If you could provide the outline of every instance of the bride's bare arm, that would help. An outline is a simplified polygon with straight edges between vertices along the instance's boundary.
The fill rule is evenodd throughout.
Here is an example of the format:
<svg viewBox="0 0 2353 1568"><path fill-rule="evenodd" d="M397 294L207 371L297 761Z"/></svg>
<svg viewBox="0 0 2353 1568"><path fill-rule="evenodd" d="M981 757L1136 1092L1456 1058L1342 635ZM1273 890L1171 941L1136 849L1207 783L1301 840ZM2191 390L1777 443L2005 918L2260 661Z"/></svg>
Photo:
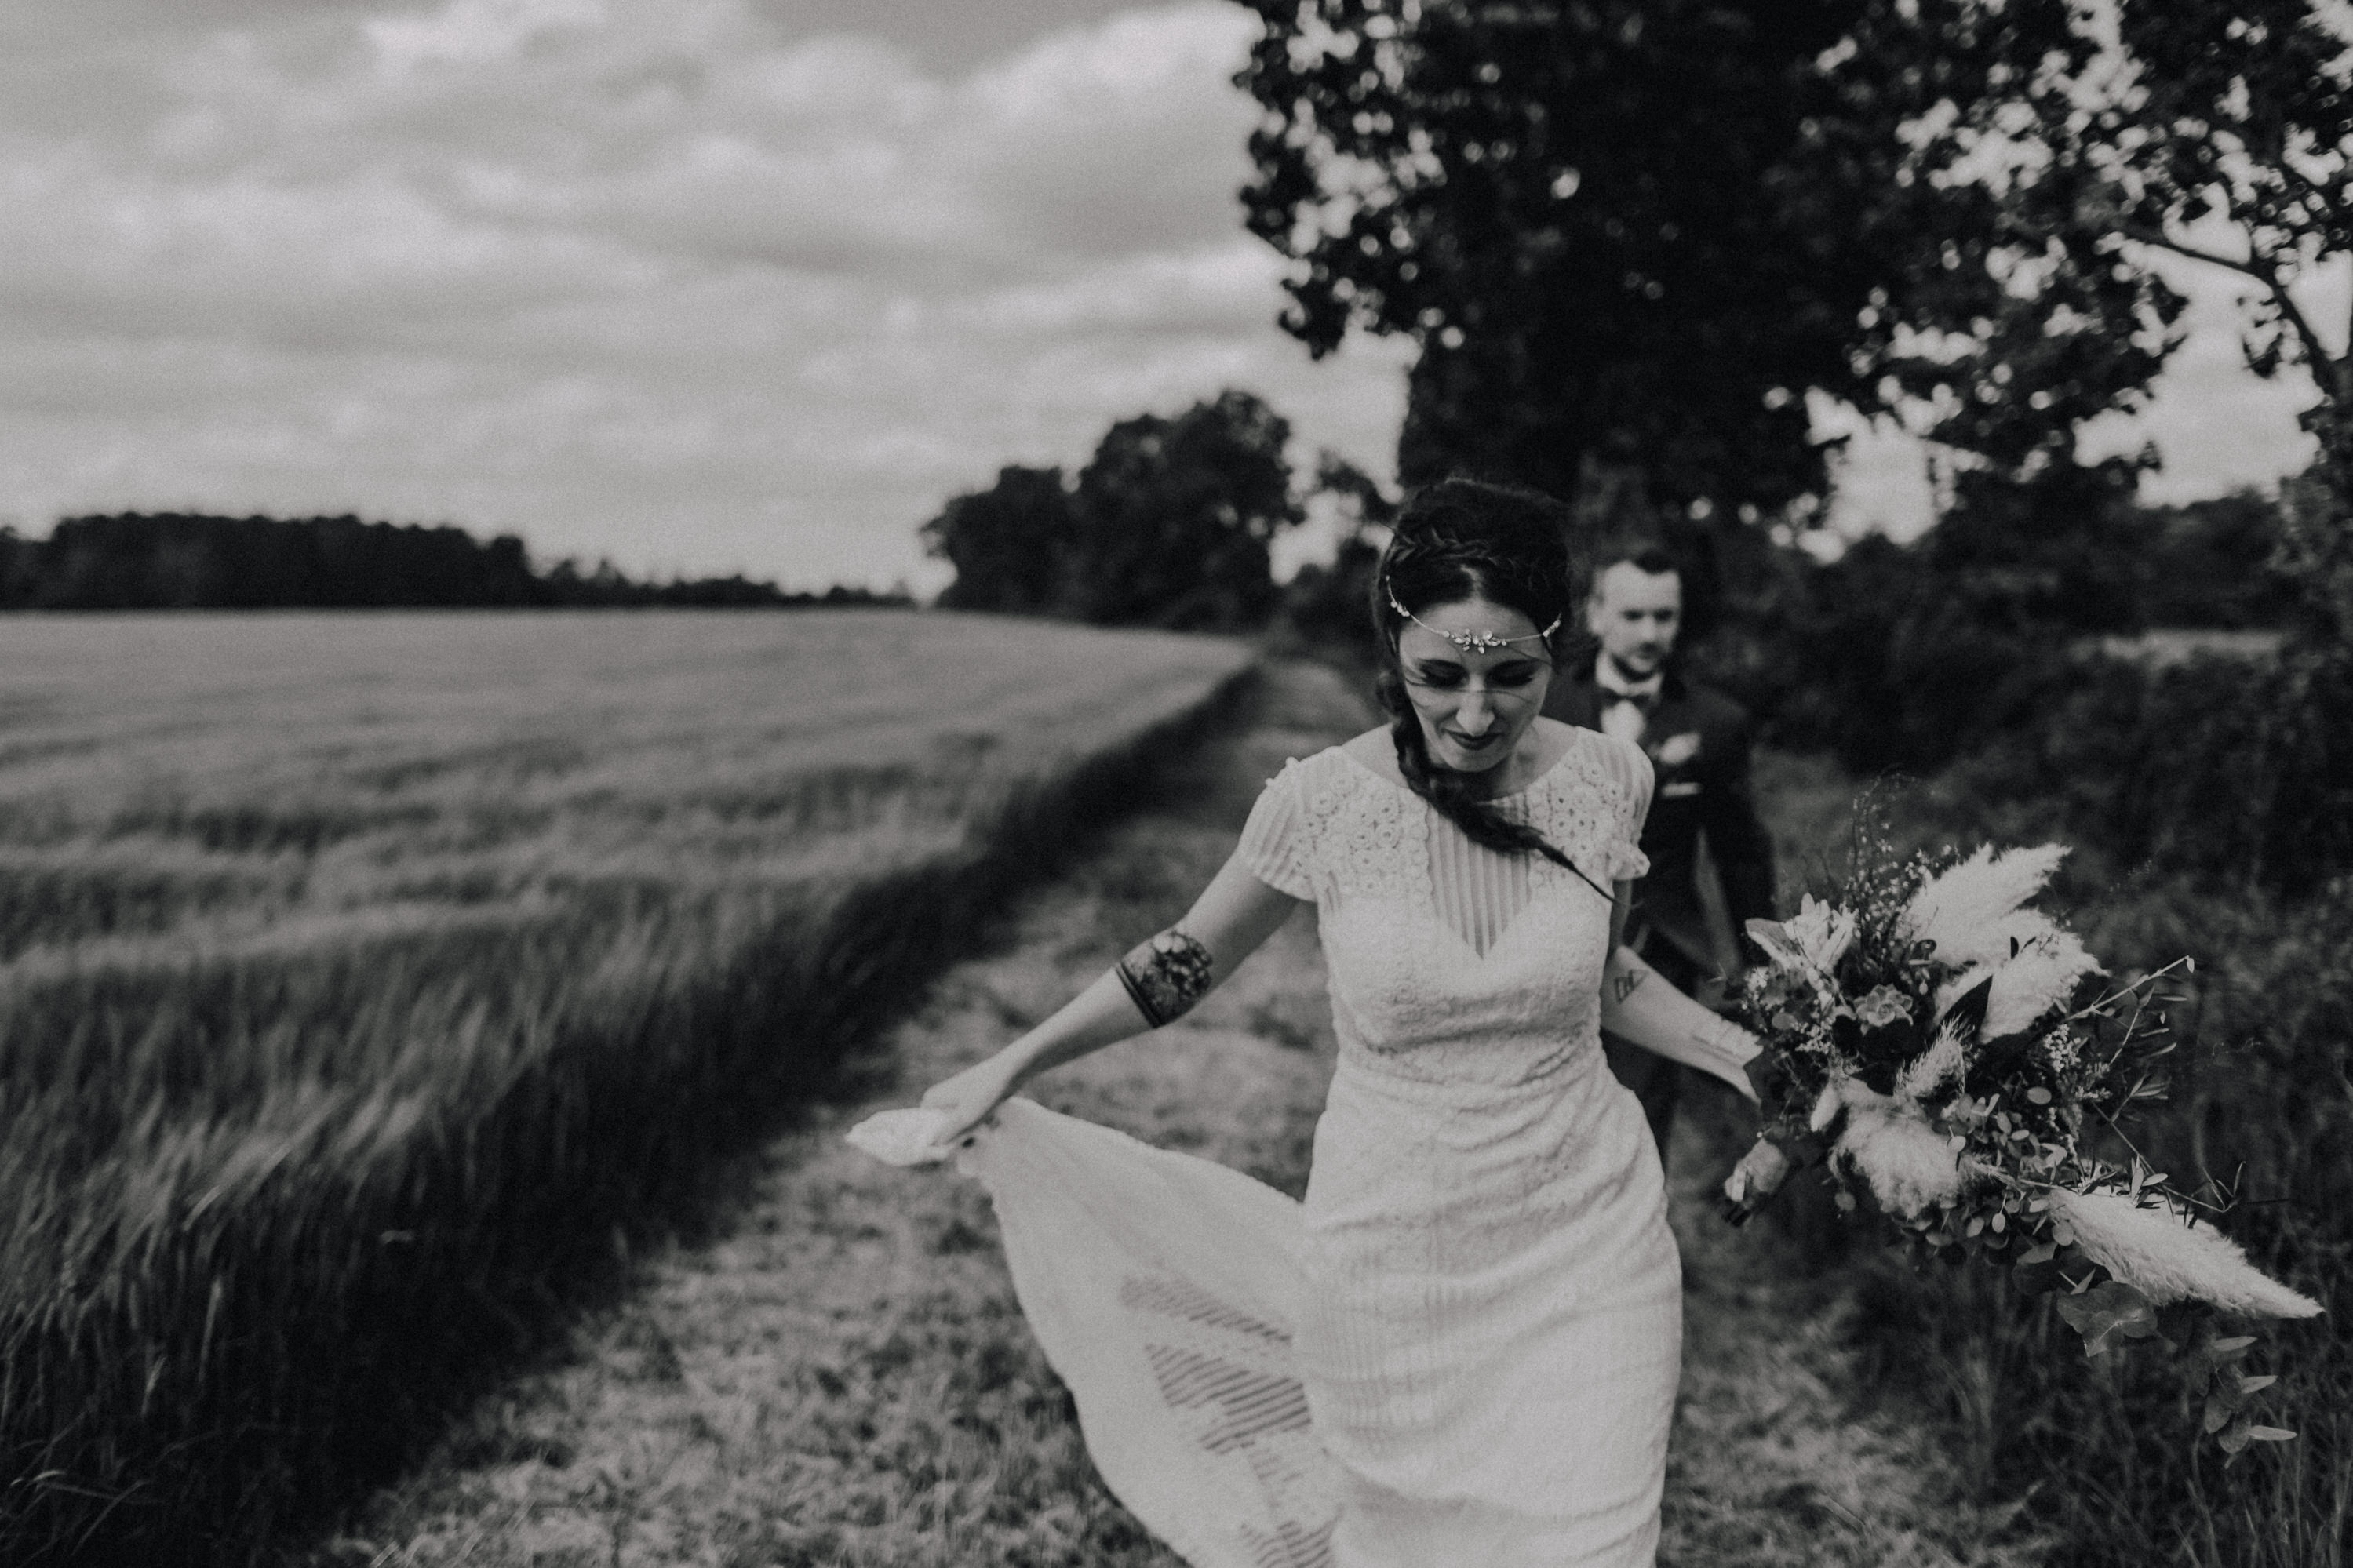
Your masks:
<svg viewBox="0 0 2353 1568"><path fill-rule="evenodd" d="M1673 986L1621 942L1630 885L1620 882L1611 921L1611 956L1604 973L1600 1025L1609 1032L1641 1047L1715 1076L1752 1100L1757 1097L1743 1068L1760 1047L1742 1026L1710 1011Z"/></svg>
<svg viewBox="0 0 2353 1568"><path fill-rule="evenodd" d="M1175 1020L1192 1008L1278 928L1300 902L1261 881L1237 857L1229 858L1177 924L1145 940L1057 1012L990 1058L932 1087L921 1103L949 1113L939 1142L959 1138L1029 1079L1061 1064Z"/></svg>
<svg viewBox="0 0 2353 1568"><path fill-rule="evenodd" d="M1721 1079L1754 1103L1759 1097L1743 1068L1762 1048L1746 1029L1708 1010L1679 991L1621 942L1631 895L1630 883L1620 882L1610 926L1611 957L1605 970L1601 1010L1601 1026L1636 1045ZM1761 1136L1725 1180L1726 1216L1738 1224L1781 1184L1791 1166L1783 1149Z"/></svg>

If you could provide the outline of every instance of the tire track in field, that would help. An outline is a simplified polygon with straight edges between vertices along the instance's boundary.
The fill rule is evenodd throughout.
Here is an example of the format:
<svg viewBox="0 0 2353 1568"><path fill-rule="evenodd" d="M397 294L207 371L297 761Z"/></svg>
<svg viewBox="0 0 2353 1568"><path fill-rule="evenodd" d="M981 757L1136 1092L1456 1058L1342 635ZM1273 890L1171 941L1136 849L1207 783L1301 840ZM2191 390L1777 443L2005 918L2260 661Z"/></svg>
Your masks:
<svg viewBox="0 0 2353 1568"><path fill-rule="evenodd" d="M343 1536L297 1555L306 1568L1175 1568L1094 1479L1063 1394L1029 1338L1001 1263L993 1216L977 1184L943 1173L890 1171L843 1145L839 1132L877 1105L910 1102L925 1084L997 1048L1182 910L1224 858L1260 784L1283 763L1363 728L1368 710L1328 668L1277 665L1232 731L1171 768L1159 798L1103 839L1069 874L1022 900L997 950L950 968L878 1054L897 1082L869 1104L821 1108L762 1153L754 1189L723 1237L646 1260L631 1297L580 1325L566 1356L485 1400L410 1479L381 1495ZM1704 1190L1730 1161L1704 1116L1687 1118L1676 1148L1675 1218L1686 1258L1688 1338L1662 1563L1688 1565L2025 1563L1978 1545L2000 1529L1947 1496L1933 1432L1899 1400L1863 1401L1835 1286L1790 1280L1765 1227L1734 1234L1713 1219ZM1298 916L1198 1011L1169 1028L1060 1069L1032 1087L1046 1104L1228 1163L1297 1194L1329 1070L1332 1037L1311 916Z"/></svg>

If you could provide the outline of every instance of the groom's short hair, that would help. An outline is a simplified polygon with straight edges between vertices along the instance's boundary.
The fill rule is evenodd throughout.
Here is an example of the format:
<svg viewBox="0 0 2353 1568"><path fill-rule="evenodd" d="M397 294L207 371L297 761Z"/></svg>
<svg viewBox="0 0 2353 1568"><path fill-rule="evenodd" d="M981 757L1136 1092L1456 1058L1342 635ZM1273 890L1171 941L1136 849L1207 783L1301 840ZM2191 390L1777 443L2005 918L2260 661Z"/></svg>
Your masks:
<svg viewBox="0 0 2353 1568"><path fill-rule="evenodd" d="M1601 575L1618 564L1630 564L1646 575L1673 574L1687 584L1687 574L1676 555L1663 543L1654 539L1634 537L1606 542L1597 552L1592 566L1593 581L1598 588Z"/></svg>

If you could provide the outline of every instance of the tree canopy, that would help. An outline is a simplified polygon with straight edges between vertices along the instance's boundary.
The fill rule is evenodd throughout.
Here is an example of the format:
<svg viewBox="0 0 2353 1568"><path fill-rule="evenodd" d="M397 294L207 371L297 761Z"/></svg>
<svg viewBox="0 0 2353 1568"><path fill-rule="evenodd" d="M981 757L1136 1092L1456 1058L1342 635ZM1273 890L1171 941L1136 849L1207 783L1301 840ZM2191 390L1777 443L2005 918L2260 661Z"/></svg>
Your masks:
<svg viewBox="0 0 2353 1568"><path fill-rule="evenodd" d="M1933 411L1934 436L2020 475L2072 457L2074 428L2094 413L2134 405L2163 362L2180 300L2153 274L2116 265L2114 237L2056 223L2073 178L1974 177L2042 76L2084 62L2066 0L1248 0L1265 29L1241 79L1267 111L1250 144L1258 176L1244 194L1250 228L1293 261L1285 326L1320 355L1353 328L1410 336L1418 345L1399 470L1409 483L1461 468L1573 495L1602 483L1640 501L1803 510L1824 489L1826 449L1810 436L1810 390L1877 415L1907 404Z"/></svg>
<svg viewBox="0 0 2353 1568"><path fill-rule="evenodd" d="M1409 484L1459 468L1572 495L1594 466L1638 470L1660 500L1776 507L1822 487L1823 453L1809 440L1806 387L1869 399L1850 354L1857 317L1889 264L1852 219L1869 169L1806 154L1810 129L1836 108L1818 62L1865 10L1860 0L1600 0L1589 4L1487 3L1483 0L1247 0L1265 25L1241 80L1267 112L1250 144L1258 176L1243 194L1250 228L1293 261L1285 327L1321 355L1353 328L1409 336L1418 344L1399 468Z"/></svg>
<svg viewBox="0 0 2353 1568"><path fill-rule="evenodd" d="M1978 92L1915 95L1905 166L1986 215L1976 267L2002 283L2002 298L1976 311L1925 296L1913 310L1970 388L1944 437L2011 459L2061 422L2134 402L2128 384L2142 367L2115 345L2137 326L2135 352L2161 360L2180 301L2161 271L2167 264L2220 268L2242 281L2246 363L2261 376L2306 370L2317 394L2303 421L2317 440L2327 505L2291 507L2287 549L2329 637L2353 632L2353 547L2342 521L2353 505L2353 358L2299 292L2299 285L2353 251L2353 50L2341 6L2320 0L2119 0L2102 7L2070 6L2062 0L1922 0L1909 21L1894 7L1883 27L1900 69L1917 69L1945 38L1968 38L1980 58ZM2102 320L2082 309L2087 290L2133 303ZM2108 379L2073 368L2106 362Z"/></svg>

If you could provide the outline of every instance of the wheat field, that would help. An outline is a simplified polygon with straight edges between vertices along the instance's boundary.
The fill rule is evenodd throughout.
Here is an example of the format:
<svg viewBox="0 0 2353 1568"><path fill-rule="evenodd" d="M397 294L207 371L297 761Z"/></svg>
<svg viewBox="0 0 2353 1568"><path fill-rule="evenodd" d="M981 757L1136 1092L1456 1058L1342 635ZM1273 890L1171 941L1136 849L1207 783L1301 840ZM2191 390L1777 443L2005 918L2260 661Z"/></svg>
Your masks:
<svg viewBox="0 0 2353 1568"><path fill-rule="evenodd" d="M1246 649L1212 640L896 611L800 614L227 616L17 618L0 624L0 1560L242 1563L281 1528L385 1470L481 1372L510 1358L630 1226L824 1080L838 1054L979 925L1006 889L1117 803L1145 758L1247 669Z"/></svg>

